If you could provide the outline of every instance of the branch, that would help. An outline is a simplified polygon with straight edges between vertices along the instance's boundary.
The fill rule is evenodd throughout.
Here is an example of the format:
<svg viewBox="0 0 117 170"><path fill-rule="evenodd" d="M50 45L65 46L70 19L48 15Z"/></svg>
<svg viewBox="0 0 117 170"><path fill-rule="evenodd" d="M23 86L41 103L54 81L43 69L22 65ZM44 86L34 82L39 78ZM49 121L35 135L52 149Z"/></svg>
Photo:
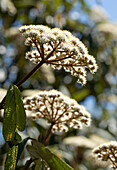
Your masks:
<svg viewBox="0 0 117 170"><path fill-rule="evenodd" d="M44 63L44 61L42 59L38 65L35 66L37 67L33 67L35 68L25 76L20 82L15 85L18 87L20 87L27 79L39 69Z"/></svg>
<svg viewBox="0 0 117 170"><path fill-rule="evenodd" d="M17 87L19 87L30 77L45 63L42 59L41 62L33 68L33 70L26 75L21 81L16 84ZM0 105L0 110L4 108L4 106L6 95L1 102Z"/></svg>
<svg viewBox="0 0 117 170"><path fill-rule="evenodd" d="M46 146L48 143L52 133L51 131L54 124L52 123L44 139L42 143Z"/></svg>
<svg viewBox="0 0 117 170"><path fill-rule="evenodd" d="M47 56L45 59L45 60L49 59L56 50L58 46L59 46L61 42L59 42L53 49Z"/></svg>

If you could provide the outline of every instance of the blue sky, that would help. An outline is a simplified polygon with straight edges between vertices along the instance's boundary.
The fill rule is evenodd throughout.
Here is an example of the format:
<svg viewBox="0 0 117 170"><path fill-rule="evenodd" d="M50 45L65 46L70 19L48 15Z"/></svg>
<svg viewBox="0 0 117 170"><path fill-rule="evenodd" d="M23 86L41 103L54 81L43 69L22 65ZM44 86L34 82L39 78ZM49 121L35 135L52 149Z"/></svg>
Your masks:
<svg viewBox="0 0 117 170"><path fill-rule="evenodd" d="M99 4L104 8L108 15L109 19L109 20L113 21L117 21L117 0L84 0L92 7L97 4ZM96 3L96 2L100 2L101 3Z"/></svg>

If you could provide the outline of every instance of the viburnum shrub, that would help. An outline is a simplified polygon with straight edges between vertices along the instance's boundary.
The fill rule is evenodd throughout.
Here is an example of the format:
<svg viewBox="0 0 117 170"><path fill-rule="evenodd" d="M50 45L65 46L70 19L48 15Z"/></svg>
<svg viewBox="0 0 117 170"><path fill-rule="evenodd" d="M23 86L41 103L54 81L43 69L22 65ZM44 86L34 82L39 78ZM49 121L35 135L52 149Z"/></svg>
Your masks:
<svg viewBox="0 0 117 170"><path fill-rule="evenodd" d="M45 91L41 91L37 94L35 96L27 97L22 100L22 97L18 88L32 75L44 64L50 65L53 69L59 69L63 68L66 72L70 72L70 74L78 78L78 82L82 85L86 85L86 78L87 68L92 73L96 72L98 68L96 61L94 57L88 54L88 50L82 42L68 31L66 30L61 30L58 28L54 28L52 29L46 26L40 25L29 25L20 27L19 30L23 35L25 39L25 45L32 46L32 51L27 51L25 58L37 65L32 70L19 82L15 85L10 85L7 94L0 104L0 109L4 109L3 128L3 134L5 141L9 144L9 149L6 160L5 165L5 169L14 170L16 167L21 154L27 141L30 140L32 141L32 145L28 145L27 149L31 157L22 168L27 169L31 166L32 162L35 163L35 167L39 167L42 169L62 170L63 169L68 170L72 168L60 159L55 155L46 147L49 143L52 134L56 133L63 133L67 132L71 128L82 129L83 125L90 126L91 120L91 116L85 108L77 103L77 101L66 96L60 92L56 90ZM47 133L42 135L45 137L41 139L41 134L39 135L38 140L28 137L22 141L21 137L18 133L18 131L24 131L26 124L26 115L25 110L31 111L33 119L38 119L42 118L47 120L49 127Z"/></svg>

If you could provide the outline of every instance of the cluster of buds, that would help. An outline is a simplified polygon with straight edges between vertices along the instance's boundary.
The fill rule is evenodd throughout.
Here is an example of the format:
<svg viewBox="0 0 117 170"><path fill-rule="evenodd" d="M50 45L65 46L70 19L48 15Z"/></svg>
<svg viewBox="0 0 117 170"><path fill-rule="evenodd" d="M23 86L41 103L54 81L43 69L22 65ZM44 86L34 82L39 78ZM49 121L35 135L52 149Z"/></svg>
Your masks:
<svg viewBox="0 0 117 170"><path fill-rule="evenodd" d="M77 129L81 129L83 125L89 126L91 121L91 118L90 113L88 113L84 107L78 104L75 100L70 98L55 90L50 90L52 91L40 91L37 95L29 97L26 97L24 100L24 106L26 110L29 110L33 112L32 117L35 118L44 118L48 120L48 121L52 126L52 132L67 132L69 127L72 127Z"/></svg>
<svg viewBox="0 0 117 170"><path fill-rule="evenodd" d="M39 61L42 61L47 64L49 64L55 69L59 69L63 68L66 71L71 73L71 75L78 77L78 82L85 86L86 82L86 68L87 68L92 72L90 73L95 73L97 70L98 66L97 66L95 58L93 56L89 55L87 49L83 43L77 38L72 35L69 31L65 30L60 30L59 28L55 28L51 29L49 27L41 25L31 25L27 26L23 26L19 28L20 32L24 34L25 40L25 45L30 46L37 49L26 53L26 59L28 59L34 63L37 64L41 62Z"/></svg>
<svg viewBox="0 0 117 170"><path fill-rule="evenodd" d="M110 166L114 169L117 169L117 142L115 141L110 141L112 142L105 143L100 145L96 148L93 150L93 154L99 159L102 161L110 161L112 165Z"/></svg>

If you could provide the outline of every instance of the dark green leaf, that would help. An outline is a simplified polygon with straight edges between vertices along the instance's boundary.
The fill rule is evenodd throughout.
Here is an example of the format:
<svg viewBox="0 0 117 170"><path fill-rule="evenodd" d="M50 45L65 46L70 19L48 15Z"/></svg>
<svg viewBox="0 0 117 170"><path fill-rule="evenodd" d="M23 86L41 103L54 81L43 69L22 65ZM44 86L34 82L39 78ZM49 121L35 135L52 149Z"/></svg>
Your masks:
<svg viewBox="0 0 117 170"><path fill-rule="evenodd" d="M39 170L41 167L41 162L39 158L36 163L35 168L34 170Z"/></svg>
<svg viewBox="0 0 117 170"><path fill-rule="evenodd" d="M16 132L15 134L15 138L18 143L22 140L21 136Z"/></svg>
<svg viewBox="0 0 117 170"><path fill-rule="evenodd" d="M11 147L18 144L21 140L21 136L16 132L15 131L15 136L13 141L9 141L8 143L10 147Z"/></svg>
<svg viewBox="0 0 117 170"><path fill-rule="evenodd" d="M18 150L17 161L18 161L23 150L25 145L30 138L28 137L26 138L21 142L18 144Z"/></svg>
<svg viewBox="0 0 117 170"><path fill-rule="evenodd" d="M16 134L15 133L17 128L21 131L23 131L25 127L26 121L26 116L20 92L16 85L10 85L10 86L7 93L5 101L4 115L3 122L3 134L5 141L13 141L15 137ZM18 141L20 140L18 135L17 134Z"/></svg>
<svg viewBox="0 0 117 170"><path fill-rule="evenodd" d="M7 157L5 164L5 170L15 170L17 157L18 150L18 146L13 146L13 147L9 149Z"/></svg>
<svg viewBox="0 0 117 170"><path fill-rule="evenodd" d="M16 114L15 102L14 91L14 87L15 86L11 85L8 90L5 101L4 115L3 122L3 134L5 141L11 141L13 140L15 136L16 124L17 119Z"/></svg>
<svg viewBox="0 0 117 170"><path fill-rule="evenodd" d="M42 144L36 141L33 141L33 146L29 146L28 144L27 149L32 158L37 158L41 157L42 159L46 161L46 162L50 168L50 169L55 170L73 170L73 168L72 168L59 158L55 155L48 149Z"/></svg>
<svg viewBox="0 0 117 170"><path fill-rule="evenodd" d="M17 127L19 131L23 131L25 129L26 121L26 115L25 110L23 104L22 97L20 92L17 86L14 85L15 95L16 110L17 118Z"/></svg>

